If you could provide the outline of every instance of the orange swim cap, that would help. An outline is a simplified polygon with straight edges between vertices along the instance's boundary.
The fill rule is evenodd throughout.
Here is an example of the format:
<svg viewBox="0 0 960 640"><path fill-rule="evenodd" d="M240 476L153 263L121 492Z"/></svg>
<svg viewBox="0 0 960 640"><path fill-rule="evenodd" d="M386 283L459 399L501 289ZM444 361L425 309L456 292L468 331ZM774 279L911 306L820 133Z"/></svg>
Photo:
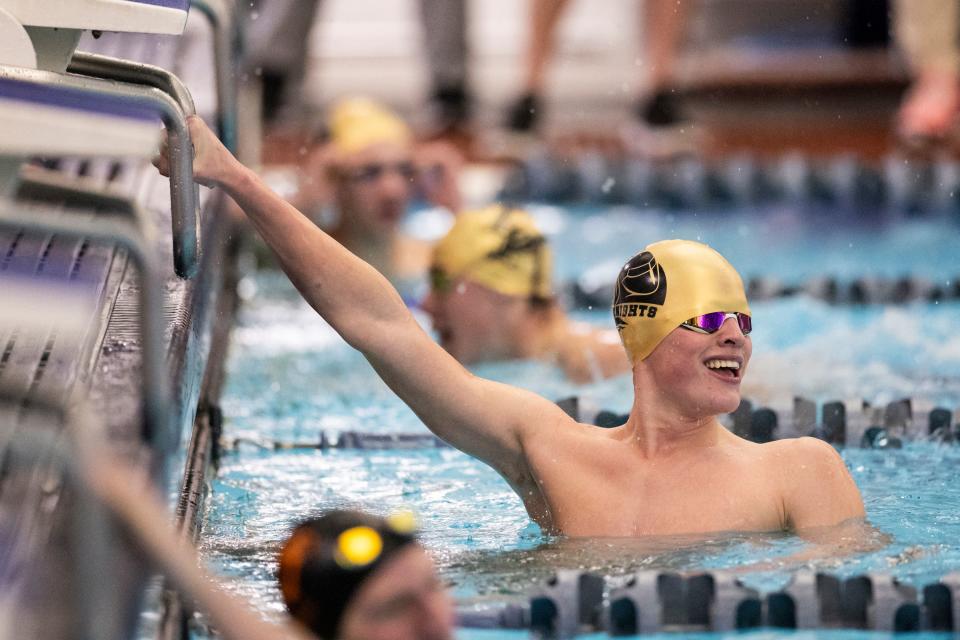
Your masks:
<svg viewBox="0 0 960 640"><path fill-rule="evenodd" d="M338 636L339 626L352 598L363 582L393 555L415 541L414 526L408 518L393 516L386 519L354 511L334 510L318 518L308 520L298 525L280 551L278 577L284 601L292 615L322 639L332 639Z"/></svg>

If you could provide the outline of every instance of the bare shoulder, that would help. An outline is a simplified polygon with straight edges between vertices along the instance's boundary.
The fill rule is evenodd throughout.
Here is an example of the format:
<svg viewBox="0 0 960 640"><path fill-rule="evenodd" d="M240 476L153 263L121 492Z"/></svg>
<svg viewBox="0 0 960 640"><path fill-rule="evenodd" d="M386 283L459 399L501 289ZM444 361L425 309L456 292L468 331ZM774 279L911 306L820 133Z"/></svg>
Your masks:
<svg viewBox="0 0 960 640"><path fill-rule="evenodd" d="M603 428L592 424L579 422L558 407L558 411L543 416L527 432L528 436L524 442L524 448L529 453L536 449L553 455L561 451L574 452L578 456L586 456L604 448L601 443L622 439L619 435L624 427Z"/></svg>
<svg viewBox="0 0 960 640"><path fill-rule="evenodd" d="M849 475L843 459L832 445L822 440L811 437L799 437L778 440L758 446L763 460L773 474L780 477L784 488L804 486L811 482L821 484L846 479Z"/></svg>
<svg viewBox="0 0 960 640"><path fill-rule="evenodd" d="M614 429L606 429L590 424L577 421L564 411L558 407L559 411L541 414L543 418L537 421L540 432L537 436L543 436L545 431L555 443L562 440L570 442L589 438L606 437L608 432Z"/></svg>
<svg viewBox="0 0 960 640"><path fill-rule="evenodd" d="M504 392L503 396L489 395L486 400L492 407L502 404L509 396L514 403L518 422L515 426L526 448L531 442L548 441L571 436L580 430L581 424L575 420L557 404L535 393L493 381L484 380L483 384Z"/></svg>
<svg viewBox="0 0 960 640"><path fill-rule="evenodd" d="M762 446L772 456L782 461L792 461L802 465L809 465L813 466L843 464L842 458L831 444L819 439L811 437L801 437L797 438L786 438L768 443Z"/></svg>
<svg viewBox="0 0 960 640"><path fill-rule="evenodd" d="M779 440L764 446L781 492L788 521L795 530L816 526L836 524L846 519L864 516L862 498L841 456L829 443L809 437Z"/></svg>

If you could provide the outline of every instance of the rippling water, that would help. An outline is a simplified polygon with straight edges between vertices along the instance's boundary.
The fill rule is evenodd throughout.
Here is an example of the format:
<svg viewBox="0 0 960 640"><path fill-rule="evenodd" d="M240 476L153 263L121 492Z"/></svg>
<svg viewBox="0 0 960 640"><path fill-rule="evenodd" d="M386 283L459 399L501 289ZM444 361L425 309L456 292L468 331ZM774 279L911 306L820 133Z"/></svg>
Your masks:
<svg viewBox="0 0 960 640"><path fill-rule="evenodd" d="M330 507L347 506L383 513L412 505L422 517L423 540L439 563L456 596L469 599L522 595L557 568L589 569L617 576L638 569L690 570L700 568L744 568L747 583L761 589L778 588L787 578L786 572L750 570L750 565L773 562L803 547L796 537L782 534L720 534L711 536L628 539L572 539L544 537L529 521L517 497L491 469L452 449L396 452L322 452L244 453L226 459L215 487L204 537L204 551L219 564L241 574L265 610L281 609L274 582L275 552L295 521ZM871 523L893 539L879 551L817 565L847 574L891 570L903 580L919 585L934 581L948 571L960 569L960 550L954 542L960 535L960 502L954 472L960 462L960 448L930 443L914 443L899 451L846 450L843 455L863 492Z"/></svg>
<svg viewBox="0 0 960 640"><path fill-rule="evenodd" d="M222 572L240 579L232 586L268 615L283 611L274 579L276 550L295 522L331 507L348 506L382 513L411 505L421 516L422 537L460 602L519 597L557 568L589 568L616 577L637 569L737 568L758 589L776 589L790 577L775 561L803 547L798 538L780 533L634 540L549 538L529 521L518 499L495 471L452 449L362 452L301 450L274 452L247 445L224 458L204 522L203 553ZM754 304L754 357L743 386L745 395L772 406L787 406L795 393L821 400L861 399L879 403L910 395L920 403L960 406L960 305L953 303L876 307L832 307L803 297ZM374 374L369 365L304 304L280 274L264 273L251 282L258 292L243 310L233 340L224 408L228 436L258 440L317 441L322 430L425 432L425 428ZM922 221L879 224L866 235L840 235L788 225L775 234L787 217L698 219L694 216L562 216L549 209L537 213L557 230L556 247L575 256L566 270L588 268L606 242L626 246L624 257L654 237L699 235L725 252L746 276L761 268L780 277L833 273L844 276L915 273L944 278L960 273L955 244L947 241L943 229ZM880 550L818 565L837 572L890 571L907 582L922 585L960 567L960 493L956 485L960 447L917 441L898 451L845 450L842 454L863 494L871 523L891 538ZM538 363L507 362L476 367L479 374L530 388L552 399L579 393L603 408L626 412L632 392L627 376L584 387L567 383L553 367ZM577 314L588 322L611 324L605 310ZM465 638L501 637L487 632L463 632ZM830 637L859 638L869 634L830 632ZM774 570L751 570L751 565L773 562ZM763 251L749 249L764 239Z"/></svg>

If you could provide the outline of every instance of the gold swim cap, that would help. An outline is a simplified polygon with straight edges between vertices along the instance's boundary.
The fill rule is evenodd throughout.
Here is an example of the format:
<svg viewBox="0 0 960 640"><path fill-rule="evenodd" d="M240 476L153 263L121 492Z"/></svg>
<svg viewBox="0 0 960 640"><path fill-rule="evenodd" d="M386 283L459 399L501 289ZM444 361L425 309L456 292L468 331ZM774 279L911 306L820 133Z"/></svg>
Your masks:
<svg viewBox="0 0 960 640"><path fill-rule="evenodd" d="M645 359L670 332L688 319L706 313L718 311L750 313L742 281L739 275L730 263L717 252L705 244L683 240L668 240L651 244L628 261L618 276L612 311L622 341L632 363Z"/></svg>
<svg viewBox="0 0 960 640"><path fill-rule="evenodd" d="M350 98L339 101L332 109L328 119L329 138L334 148L343 153L355 153L375 144L390 143L406 146L411 143L412 138L409 128L396 114L372 100L365 98Z"/></svg>
<svg viewBox="0 0 960 640"><path fill-rule="evenodd" d="M378 558L383 548L383 540L379 533L370 526L356 526L342 532L338 537L336 550L334 554L335 561L343 568L361 567L369 564Z"/></svg>
<svg viewBox="0 0 960 640"><path fill-rule="evenodd" d="M508 296L541 298L548 299L552 296L552 256L545 239L528 213L520 209L510 209L501 205L494 205L481 210L461 213L448 233L434 248L431 274L434 290L441 292L448 288L456 278L461 277Z"/></svg>

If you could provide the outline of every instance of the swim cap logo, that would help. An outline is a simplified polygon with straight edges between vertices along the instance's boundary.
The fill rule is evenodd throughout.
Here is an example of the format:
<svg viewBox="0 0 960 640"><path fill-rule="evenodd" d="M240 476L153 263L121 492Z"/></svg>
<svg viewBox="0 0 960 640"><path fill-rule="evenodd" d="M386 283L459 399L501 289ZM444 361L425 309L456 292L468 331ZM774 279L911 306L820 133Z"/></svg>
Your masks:
<svg viewBox="0 0 960 640"><path fill-rule="evenodd" d="M618 330L622 330L627 324L627 318L636 317L655 317L658 306L665 304L667 289L667 281L663 268L650 252L644 251L632 258L623 268L620 273L614 298L613 313Z"/></svg>

